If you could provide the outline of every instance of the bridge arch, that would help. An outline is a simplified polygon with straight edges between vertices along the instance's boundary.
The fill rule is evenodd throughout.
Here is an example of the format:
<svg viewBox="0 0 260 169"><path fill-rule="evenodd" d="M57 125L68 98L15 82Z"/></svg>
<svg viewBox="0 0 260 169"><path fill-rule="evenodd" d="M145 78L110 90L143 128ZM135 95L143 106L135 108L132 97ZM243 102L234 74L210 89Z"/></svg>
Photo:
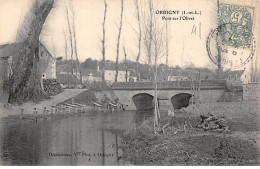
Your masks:
<svg viewBox="0 0 260 169"><path fill-rule="evenodd" d="M154 108L153 99L154 98L153 95L146 93L139 93L135 95L132 98L134 104L137 110L149 110Z"/></svg>
<svg viewBox="0 0 260 169"><path fill-rule="evenodd" d="M192 97L192 94L188 93L180 93L178 94L177 94L172 97L171 98L171 102L175 110L176 109L181 109L183 107L188 107L189 105L190 98Z"/></svg>

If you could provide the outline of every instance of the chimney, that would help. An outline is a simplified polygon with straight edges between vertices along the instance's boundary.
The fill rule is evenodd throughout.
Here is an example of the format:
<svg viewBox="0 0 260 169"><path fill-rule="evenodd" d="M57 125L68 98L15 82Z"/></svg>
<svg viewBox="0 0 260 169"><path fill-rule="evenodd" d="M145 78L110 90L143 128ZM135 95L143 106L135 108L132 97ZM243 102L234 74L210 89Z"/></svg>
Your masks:
<svg viewBox="0 0 260 169"><path fill-rule="evenodd" d="M99 65L97 65L97 71L99 71Z"/></svg>

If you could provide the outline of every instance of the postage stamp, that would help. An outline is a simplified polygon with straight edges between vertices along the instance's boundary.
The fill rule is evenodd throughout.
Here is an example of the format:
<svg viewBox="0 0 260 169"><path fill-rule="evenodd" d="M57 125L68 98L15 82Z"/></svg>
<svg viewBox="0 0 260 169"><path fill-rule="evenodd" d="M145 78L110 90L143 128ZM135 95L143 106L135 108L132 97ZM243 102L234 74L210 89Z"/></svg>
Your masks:
<svg viewBox="0 0 260 169"><path fill-rule="evenodd" d="M207 41L207 50L210 58L214 64L218 64L219 57L221 57L221 64L222 68L227 69L239 68L247 64L253 58L256 47L256 42L253 35L253 21L254 7L241 6L228 4L220 4L219 7L218 27L210 32Z"/></svg>
<svg viewBox="0 0 260 169"><path fill-rule="evenodd" d="M228 4L220 4L219 7L219 19L218 17L220 29L219 32L219 36L222 45L229 46L237 47L250 48L252 39L253 16L253 12L254 8L252 7L241 6Z"/></svg>

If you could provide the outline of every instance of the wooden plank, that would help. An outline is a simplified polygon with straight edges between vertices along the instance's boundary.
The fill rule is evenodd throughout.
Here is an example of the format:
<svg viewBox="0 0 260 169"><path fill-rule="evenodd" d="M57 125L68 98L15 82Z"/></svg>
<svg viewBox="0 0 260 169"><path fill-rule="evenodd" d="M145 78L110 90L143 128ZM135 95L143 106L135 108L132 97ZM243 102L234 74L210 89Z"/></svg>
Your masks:
<svg viewBox="0 0 260 169"><path fill-rule="evenodd" d="M93 104L99 107L103 106L95 102L93 102Z"/></svg>
<svg viewBox="0 0 260 169"><path fill-rule="evenodd" d="M108 104L113 105L111 106L116 107L116 105L112 103L109 102Z"/></svg>

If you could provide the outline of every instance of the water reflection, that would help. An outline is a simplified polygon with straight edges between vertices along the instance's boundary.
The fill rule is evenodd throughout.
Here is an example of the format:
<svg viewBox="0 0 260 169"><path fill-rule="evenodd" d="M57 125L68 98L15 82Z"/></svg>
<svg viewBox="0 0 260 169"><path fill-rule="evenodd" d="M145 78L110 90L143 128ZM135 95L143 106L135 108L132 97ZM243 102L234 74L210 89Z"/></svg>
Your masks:
<svg viewBox="0 0 260 169"><path fill-rule="evenodd" d="M143 120L151 115L151 112L140 112L127 111L123 112L117 112L111 113L99 112L95 112L78 115L53 117L46 120L40 120L36 123L32 121L25 120L9 123L0 123L0 165L123 165L124 163L120 158L122 153L121 149L117 147L120 145L120 133L129 128L134 123L139 123Z"/></svg>

